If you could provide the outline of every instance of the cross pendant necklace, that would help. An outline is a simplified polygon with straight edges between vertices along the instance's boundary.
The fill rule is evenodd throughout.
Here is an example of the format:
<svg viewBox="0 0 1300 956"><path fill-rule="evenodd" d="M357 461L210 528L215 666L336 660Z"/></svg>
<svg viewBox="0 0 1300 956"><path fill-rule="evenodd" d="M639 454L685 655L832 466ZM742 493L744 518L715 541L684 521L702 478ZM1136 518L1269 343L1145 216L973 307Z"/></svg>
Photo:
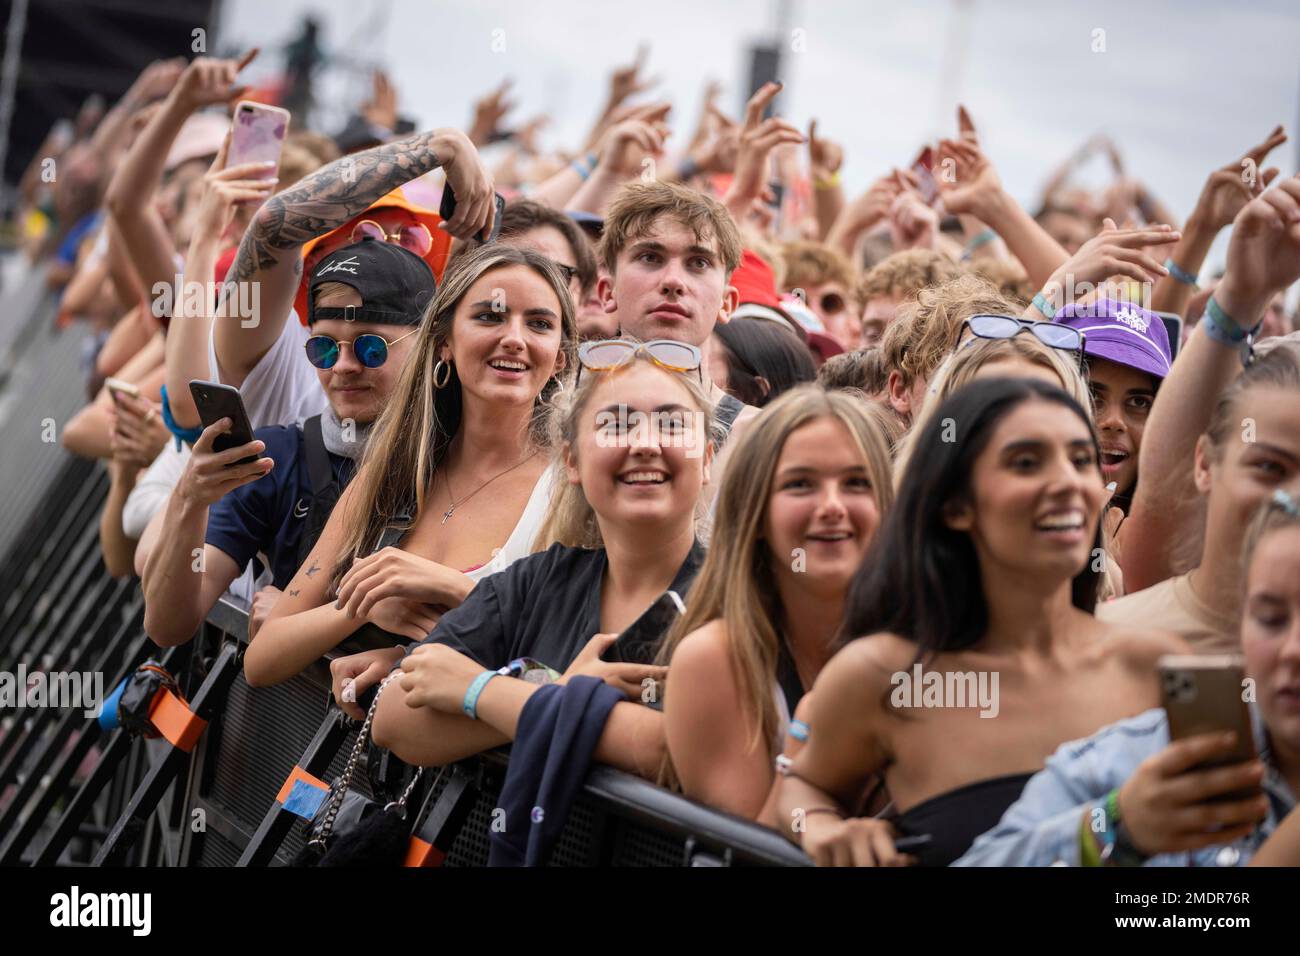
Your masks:
<svg viewBox="0 0 1300 956"><path fill-rule="evenodd" d="M508 468L485 481L467 496L456 502L450 486L449 476L446 471L443 475L451 505L444 513L440 523L445 524L453 514L456 508L470 499L489 484L497 479L521 466L537 454L537 449L527 456Z"/></svg>

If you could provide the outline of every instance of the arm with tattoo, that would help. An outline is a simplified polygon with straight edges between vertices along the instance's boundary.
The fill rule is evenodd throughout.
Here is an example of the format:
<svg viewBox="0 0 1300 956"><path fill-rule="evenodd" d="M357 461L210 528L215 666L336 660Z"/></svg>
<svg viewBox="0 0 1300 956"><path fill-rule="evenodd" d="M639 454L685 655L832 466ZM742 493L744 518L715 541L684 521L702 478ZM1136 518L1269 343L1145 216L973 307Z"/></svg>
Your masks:
<svg viewBox="0 0 1300 956"><path fill-rule="evenodd" d="M412 135L332 162L264 203L248 227L229 272L222 296L239 295L239 284L256 282L256 315L247 318L229 317L219 305L214 336L217 356L225 381L239 383L273 345L288 314L302 272L301 246L341 225L397 187L441 166L458 200L456 215L441 227L456 237L466 238L491 227L494 213L492 180L469 139L455 129L442 129Z"/></svg>

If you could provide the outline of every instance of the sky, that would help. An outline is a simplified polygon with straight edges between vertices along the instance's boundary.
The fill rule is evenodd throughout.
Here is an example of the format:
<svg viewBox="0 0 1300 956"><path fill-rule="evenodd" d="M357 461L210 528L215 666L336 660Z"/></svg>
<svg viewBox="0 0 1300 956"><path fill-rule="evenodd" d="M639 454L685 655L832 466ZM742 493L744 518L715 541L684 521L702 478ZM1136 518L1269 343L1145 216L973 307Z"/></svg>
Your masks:
<svg viewBox="0 0 1300 956"><path fill-rule="evenodd" d="M1024 205L1036 205L1045 179L1080 143L1101 132L1119 144L1128 173L1140 179L1181 218L1189 213L1209 171L1233 161L1281 121L1295 137L1269 157L1286 174L1296 173L1300 138L1300 1L1260 0L1229 5L1215 0L1070 0L1047 3L1024 0L790 0L782 23L779 0L461 0L224 0L215 49L259 44L264 52L248 71L254 78L283 64L278 48L294 35L302 15L312 11L322 23L322 44L338 63L320 92L339 119L369 91L369 68L382 64L399 90L399 108L422 128L468 125L475 99L510 76L519 121L545 112L552 118L542 144L576 147L601 107L611 69L634 60L639 43L648 43L647 73L661 80L644 98L673 102L671 150L689 137L699 114L703 85L711 77L723 84L722 108L740 117L752 45L781 39L782 114L803 129L816 116L819 133L840 142L846 154L842 177L852 195L890 168L909 164L923 142L953 132L955 102L966 103L1005 185ZM1099 159L1079 171L1083 181L1097 186L1110 175ZM1220 236L1206 265L1222 264L1227 236Z"/></svg>

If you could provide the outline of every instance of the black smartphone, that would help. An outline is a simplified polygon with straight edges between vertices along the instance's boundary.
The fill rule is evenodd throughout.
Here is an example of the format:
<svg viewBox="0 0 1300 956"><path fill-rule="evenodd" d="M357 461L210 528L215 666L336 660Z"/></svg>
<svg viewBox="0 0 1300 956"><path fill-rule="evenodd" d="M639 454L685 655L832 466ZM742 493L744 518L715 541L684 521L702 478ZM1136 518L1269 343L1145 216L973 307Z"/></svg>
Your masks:
<svg viewBox="0 0 1300 956"><path fill-rule="evenodd" d="M505 199L498 193L494 193L495 215L491 232L487 237L481 231L476 238L481 242L486 243L494 242L498 237L505 204ZM450 220L456 211L457 205L456 197L449 184L444 187L438 215L444 222Z"/></svg>
<svg viewBox="0 0 1300 956"><path fill-rule="evenodd" d="M1180 347L1184 320L1180 314L1168 312L1156 312L1165 326L1169 342L1171 363L1176 358Z"/></svg>
<svg viewBox="0 0 1300 956"><path fill-rule="evenodd" d="M192 396L204 428L208 427L223 418L230 418L233 424L230 430L216 437L212 447L218 452L241 446L254 440L253 432L238 389L224 384L200 380L193 380L189 383ZM256 455L243 458L233 464L251 463L258 459Z"/></svg>
<svg viewBox="0 0 1300 956"><path fill-rule="evenodd" d="M620 663L653 664L665 635L676 620L686 609L680 596L672 590L665 592L639 617L602 653L601 659L607 662Z"/></svg>
<svg viewBox="0 0 1300 956"><path fill-rule="evenodd" d="M933 838L931 834L920 834L922 835L906 836L900 837L894 841L895 849L901 853L911 853L928 847L931 843Z"/></svg>

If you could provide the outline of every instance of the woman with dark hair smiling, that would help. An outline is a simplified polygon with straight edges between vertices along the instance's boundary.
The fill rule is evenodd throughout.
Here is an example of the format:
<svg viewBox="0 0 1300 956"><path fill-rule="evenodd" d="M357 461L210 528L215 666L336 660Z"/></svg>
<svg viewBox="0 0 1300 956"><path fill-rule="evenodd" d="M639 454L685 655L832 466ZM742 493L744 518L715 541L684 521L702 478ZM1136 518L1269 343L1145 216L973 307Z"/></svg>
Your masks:
<svg viewBox="0 0 1300 956"><path fill-rule="evenodd" d="M808 739L779 786L781 822L820 866L914 862L892 845L896 835L918 838L921 862L943 866L960 856L978 835L992 827L1058 745L1159 703L1153 665L1159 654L1185 649L1173 634L1110 627L1093 618L1100 566L1099 520L1104 496L1096 435L1084 410L1065 391L1036 380L992 379L973 383L950 396L921 430L895 502L849 590L843 634L855 637L824 667L811 692ZM847 818L874 777L882 776L892 800L890 822Z"/></svg>

